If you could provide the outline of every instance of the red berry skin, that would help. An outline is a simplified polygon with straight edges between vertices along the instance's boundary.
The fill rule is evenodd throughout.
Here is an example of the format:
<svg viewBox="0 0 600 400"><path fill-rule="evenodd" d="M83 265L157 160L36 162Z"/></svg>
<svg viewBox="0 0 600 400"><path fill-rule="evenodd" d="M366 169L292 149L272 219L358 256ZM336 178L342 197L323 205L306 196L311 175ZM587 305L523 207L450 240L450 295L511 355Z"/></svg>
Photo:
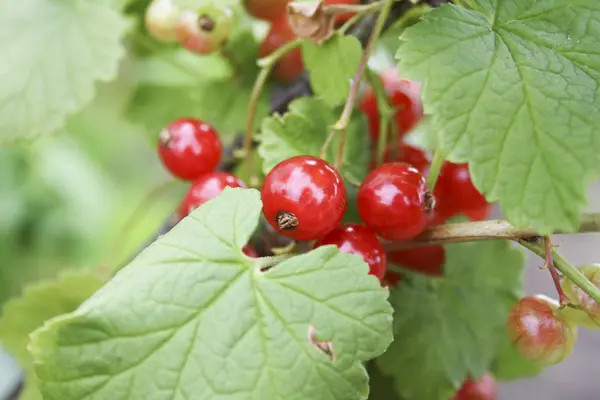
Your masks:
<svg viewBox="0 0 600 400"><path fill-rule="evenodd" d="M565 359L571 352L577 337L577 327L561 318L558 312L558 302L543 295L523 297L511 310L508 320L508 332L511 340L519 354L528 360L544 365L553 365Z"/></svg>
<svg viewBox="0 0 600 400"><path fill-rule="evenodd" d="M424 177L428 172L431 162L431 156L426 152L416 147L404 143L400 141L398 144L396 153L394 154L390 146L387 147L384 153L383 160L384 163L397 162L403 162L416 168ZM373 159L371 165L371 170L375 169L375 159Z"/></svg>
<svg viewBox="0 0 600 400"><path fill-rule="evenodd" d="M399 78L396 68L391 68L384 72L381 77L384 88L388 97L388 101L391 106L397 109L394 119L398 130L399 137L403 136L407 133L419 122L423 115L423 109L420 97L420 84L416 82ZM379 137L380 119L375 92L369 87L365 92L361 99L360 108L367 116L369 120L369 132L372 140L375 144Z"/></svg>
<svg viewBox="0 0 600 400"><path fill-rule="evenodd" d="M261 194L264 215L267 221L280 233L295 240L306 241L319 239L333 230L340 222L346 209L347 201L347 193L341 177L334 167L323 160L312 156L295 156L279 163L269 172L263 183Z"/></svg>
<svg viewBox="0 0 600 400"><path fill-rule="evenodd" d="M468 164L457 164L449 162L445 162L441 170L434 190L434 194L437 201L436 208L437 212L445 217L449 218L457 214L471 215L473 220L479 220L482 216L491 211L489 204L485 198L475 187L471 181Z"/></svg>
<svg viewBox="0 0 600 400"><path fill-rule="evenodd" d="M467 210L464 211L465 216L466 216L472 221L483 221L488 219L491 214L493 209L492 205L489 203L479 208Z"/></svg>
<svg viewBox="0 0 600 400"><path fill-rule="evenodd" d="M439 277L444 275L443 268L445 261L445 250L443 246L439 245L433 246L421 246L404 249L404 250L389 252L388 256L391 263L399 265L407 269L427 275L435 277Z"/></svg>
<svg viewBox="0 0 600 400"><path fill-rule="evenodd" d="M422 232L428 225L433 204L433 200L426 186L425 178L413 167L405 163L388 163L381 166L371 172L362 183L358 191L357 200L358 212L365 224L381 237L391 240L408 240Z"/></svg>
<svg viewBox="0 0 600 400"><path fill-rule="evenodd" d="M216 130L210 125L198 119L182 118L171 123L161 132L158 145L158 152L164 166L175 176L181 179L191 181L215 169L220 162L222 151L222 145Z"/></svg>
<svg viewBox="0 0 600 400"><path fill-rule="evenodd" d="M381 281L384 277L387 269L386 254L377 237L371 230L361 225L349 223L339 226L324 237L318 240L313 248L317 248L326 245L334 245L338 247L341 252L361 256L368 265L370 269L369 274L376 276Z"/></svg>
<svg viewBox="0 0 600 400"><path fill-rule="evenodd" d="M239 188L246 188L245 184L242 180L227 172L216 171L203 175L195 181L193 183L177 210L178 215L182 218L186 217L189 213L201 205L219 195L226 187Z"/></svg>
<svg viewBox="0 0 600 400"><path fill-rule="evenodd" d="M244 0L244 5L249 14L257 18L269 21L273 21L285 17L286 11L286 5L292 0Z"/></svg>
<svg viewBox="0 0 600 400"><path fill-rule="evenodd" d="M255 249L250 245L245 245L242 250L245 255L252 258L259 258L259 255Z"/></svg>
<svg viewBox="0 0 600 400"><path fill-rule="evenodd" d="M285 44L295 39L296 37L285 16L274 21L271 26L259 49L259 57L266 57ZM274 69L273 74L276 79L283 83L289 83L301 75L304 69L301 50L298 48L284 55L278 62Z"/></svg>
<svg viewBox="0 0 600 400"><path fill-rule="evenodd" d="M385 275L385 276L382 281L383 286L385 286L389 288L393 288L397 286L398 284L402 279L402 275L394 271L392 271L388 270Z"/></svg>
<svg viewBox="0 0 600 400"><path fill-rule="evenodd" d="M453 400L496 400L498 396L497 384L494 378L490 373L487 373L477 380L474 380L470 378L465 381L462 386L452 399Z"/></svg>

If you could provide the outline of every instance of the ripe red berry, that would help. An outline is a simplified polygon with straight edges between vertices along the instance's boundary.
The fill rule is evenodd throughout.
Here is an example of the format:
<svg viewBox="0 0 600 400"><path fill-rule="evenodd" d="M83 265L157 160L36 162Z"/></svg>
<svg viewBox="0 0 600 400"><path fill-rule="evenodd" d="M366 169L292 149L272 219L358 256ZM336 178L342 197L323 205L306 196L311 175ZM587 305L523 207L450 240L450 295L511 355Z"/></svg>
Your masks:
<svg viewBox="0 0 600 400"><path fill-rule="evenodd" d="M267 220L277 231L285 236L298 240L305 241L319 239L333 230L340 222L344 214L347 203L347 197L345 187L341 177L335 168L322 159L310 156L295 156L279 163L269 172L263 183L261 194L263 205L263 212Z"/></svg>
<svg viewBox="0 0 600 400"><path fill-rule="evenodd" d="M179 8L173 3L173 0L153 0L146 9L145 18L145 25L149 33L155 38L164 42L173 42L177 39L175 30L180 12Z"/></svg>
<svg viewBox="0 0 600 400"><path fill-rule="evenodd" d="M475 187L471 181L468 164L457 164L449 162L445 162L440 172L434 191L435 197L437 201L436 206L436 212L447 219L457 214L471 215L473 220L485 219L491 210L489 204L485 198Z"/></svg>
<svg viewBox="0 0 600 400"><path fill-rule="evenodd" d="M429 215L433 207L434 201L426 185L424 177L413 167L404 163L388 163L381 166L371 172L363 182L358 190L357 203L359 214L365 224L385 239L394 240L407 240L413 238L424 230L429 222Z"/></svg>
<svg viewBox="0 0 600 400"><path fill-rule="evenodd" d="M385 252L375 234L369 229L358 224L345 224L338 227L322 238L318 240L314 246L316 248L326 245L334 245L338 247L341 252L361 256L365 262L370 266L370 274L382 280L386 273L387 265Z"/></svg>
<svg viewBox="0 0 600 400"><path fill-rule="evenodd" d="M439 245L435 245L433 246L419 246L397 251L389 252L388 256L391 263L398 265L410 270L432 276L443 276L443 267L445 263L445 250L443 246Z"/></svg>
<svg viewBox="0 0 600 400"><path fill-rule="evenodd" d="M274 21L271 26L259 49L259 57L266 57L283 45L295 39L296 37L285 16ZM304 71L304 67L302 59L302 54L300 49L295 49L282 57L278 62L273 72L274 77L281 82L288 83L294 80Z"/></svg>
<svg viewBox="0 0 600 400"><path fill-rule="evenodd" d="M189 213L201 205L219 195L226 187L239 188L247 188L244 182L230 173L217 171L208 173L195 180L179 206L177 213L182 218L186 217Z"/></svg>
<svg viewBox="0 0 600 400"><path fill-rule="evenodd" d="M245 254L249 257L254 258L259 258L259 254L257 252L251 245L247 244L248 245L244 246L242 250L244 254Z"/></svg>
<svg viewBox="0 0 600 400"><path fill-rule="evenodd" d="M392 271L388 270L385 275L385 276L382 281L382 285L387 287L389 288L393 288L397 286L398 284L402 279L402 275L394 271Z"/></svg>
<svg viewBox="0 0 600 400"><path fill-rule="evenodd" d="M452 399L453 400L497 400L497 384L494 378L490 373L487 373L480 378L476 380L470 378L465 381L462 386Z"/></svg>
<svg viewBox="0 0 600 400"><path fill-rule="evenodd" d="M284 17L286 13L286 5L292 0L244 0L244 5L249 14L257 18L272 21Z"/></svg>
<svg viewBox="0 0 600 400"><path fill-rule="evenodd" d="M232 10L226 7L208 4L203 6L195 12L187 11L180 14L176 27L177 40L186 48L191 51L200 54L209 54L221 48L226 42L233 28L234 22L234 18Z"/></svg>
<svg viewBox="0 0 600 400"><path fill-rule="evenodd" d="M397 151L394 153L389 145L384 152L383 161L384 163L397 162L403 162L416 168L421 174L426 175L429 169L431 162L431 158L429 154L423 150L413 146L404 143L400 141L397 146ZM373 159L371 165L371 169L375 169L375 159Z"/></svg>
<svg viewBox="0 0 600 400"><path fill-rule="evenodd" d="M400 137L409 132L422 117L423 113L422 105L420 97L420 84L416 82L399 78L396 68L392 68L385 71L381 77L388 99L390 105L397 109L394 119L397 127L397 132ZM369 130L372 141L376 142L379 136L380 122L380 118L376 96L372 88L368 88L361 99L360 106L361 110L366 114L369 120Z"/></svg>
<svg viewBox="0 0 600 400"><path fill-rule="evenodd" d="M589 329L600 329L600 305L580 288L569 279L564 277L562 281L561 286L572 305L580 307L579 309L575 309L567 307L563 310L562 314L570 318L575 322ZM600 264L588 264L578 267L578 270L597 287L600 288Z"/></svg>
<svg viewBox="0 0 600 400"><path fill-rule="evenodd" d="M222 145L218 135L213 127L202 121L190 118L181 118L170 123L160 134L158 146L159 155L164 165L174 176L186 180L195 180L202 175L215 169L220 162L222 150Z"/></svg>
<svg viewBox="0 0 600 400"><path fill-rule="evenodd" d="M577 326L561 318L558 308L558 302L543 295L523 297L511 310L508 320L508 330L509 336L517 351L526 359L544 365L553 365L565 359L571 352L577 337Z"/></svg>

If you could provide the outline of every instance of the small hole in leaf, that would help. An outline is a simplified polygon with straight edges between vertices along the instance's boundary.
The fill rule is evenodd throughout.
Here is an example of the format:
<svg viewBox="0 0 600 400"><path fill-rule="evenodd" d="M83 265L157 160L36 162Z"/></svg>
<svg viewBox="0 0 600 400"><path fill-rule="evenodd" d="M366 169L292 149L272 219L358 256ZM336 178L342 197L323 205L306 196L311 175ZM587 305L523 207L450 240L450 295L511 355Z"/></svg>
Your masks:
<svg viewBox="0 0 600 400"><path fill-rule="evenodd" d="M309 343L317 348L321 352L329 357L330 361L334 362L336 358L332 342L328 341L318 340L316 332L315 327L309 324L308 331L308 337Z"/></svg>

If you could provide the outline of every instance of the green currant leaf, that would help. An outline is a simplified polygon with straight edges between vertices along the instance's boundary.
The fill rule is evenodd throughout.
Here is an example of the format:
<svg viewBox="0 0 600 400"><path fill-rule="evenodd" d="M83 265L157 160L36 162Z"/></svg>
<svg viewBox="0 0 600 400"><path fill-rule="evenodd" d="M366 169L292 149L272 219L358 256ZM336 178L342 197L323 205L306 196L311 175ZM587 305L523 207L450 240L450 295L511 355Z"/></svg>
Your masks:
<svg viewBox="0 0 600 400"><path fill-rule="evenodd" d="M357 71L362 53L362 47L357 38L352 36L335 35L323 43L319 45L310 40L305 41L302 47L303 59L305 66L310 72L311 85L315 93L325 100L328 105L334 106L344 102L349 95L351 82Z"/></svg>
<svg viewBox="0 0 600 400"><path fill-rule="evenodd" d="M144 251L75 312L54 319L33 334L30 346L41 390L46 400L152 398L235 399L364 399L368 391L368 378L361 363L380 355L391 342L391 307L386 300L389 293L368 272L368 265L359 257L339 252L334 246L326 246L286 260L263 273L261 266L270 261L246 257L242 250L257 226L261 209L260 193L255 189L227 189L217 197L201 206Z"/></svg>
<svg viewBox="0 0 600 400"><path fill-rule="evenodd" d="M62 126L66 117L88 103L94 97L94 83L110 80L116 76L118 62L124 52L120 42L126 27L126 20L113 7L111 3L92 1L22 0L18 1L0 0L0 25L2 29L0 36L0 46L3 55L0 59L0 141L8 141L53 132Z"/></svg>
<svg viewBox="0 0 600 400"><path fill-rule="evenodd" d="M525 359L517 352L513 344L509 341L507 336L502 345L492 365L491 370L497 380L506 381L533 377L543 372L544 368L540 365Z"/></svg>
<svg viewBox="0 0 600 400"><path fill-rule="evenodd" d="M29 335L36 329L43 325L45 321L56 316L73 311L85 300L101 287L103 283L97 274L87 271L64 271L55 280L39 282L26 287L22 295L7 302L2 309L2 316L0 320L0 341L5 349L10 352L29 373L33 376L33 366L31 357L26 348L29 340ZM34 380L31 376L26 382L26 386L22 396L23 400L42 399Z"/></svg>
<svg viewBox="0 0 600 400"><path fill-rule="evenodd" d="M275 115L263 121L262 130L258 152L264 161L263 169L266 174L278 163L287 158L298 155L306 155L319 156L323 144L331 132L330 127L335 123L340 113L329 108L322 99L314 98L300 98L292 102L287 113L283 116ZM367 174L369 159L369 140L366 130L364 117L356 113L349 127L342 167L342 175L357 182L361 182ZM340 134L338 133L329 146L326 159L333 164L335 160Z"/></svg>
<svg viewBox="0 0 600 400"><path fill-rule="evenodd" d="M446 253L445 278L429 278L412 275L391 292L390 300L395 310L394 321L395 340L385 354L376 361L384 374L395 377L395 386L399 394L407 400L448 400L468 376L480 376L487 371L499 348L500 343L506 336L506 319L510 308L509 304L521 293L523 257L521 252L511 247L507 241L447 245Z"/></svg>
<svg viewBox="0 0 600 400"><path fill-rule="evenodd" d="M441 145L451 161L469 162L474 183L489 201L499 201L503 211L511 222L520 227L533 227L542 235L557 230L573 231L579 227L580 214L586 204L586 181L600 174L600 101L600 48L597 41L600 36L600 3L593 0L471 0L474 10L447 5L427 13L423 21L406 30L397 54L400 71L410 78L424 82L423 93L426 112L432 114Z"/></svg>

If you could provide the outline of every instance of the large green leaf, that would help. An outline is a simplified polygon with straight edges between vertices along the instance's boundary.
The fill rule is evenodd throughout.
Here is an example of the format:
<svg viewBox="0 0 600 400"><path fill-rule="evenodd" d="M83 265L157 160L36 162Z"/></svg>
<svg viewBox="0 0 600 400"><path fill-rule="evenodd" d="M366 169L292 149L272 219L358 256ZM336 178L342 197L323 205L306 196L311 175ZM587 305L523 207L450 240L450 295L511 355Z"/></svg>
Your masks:
<svg viewBox="0 0 600 400"><path fill-rule="evenodd" d="M600 173L600 45L600 2L593 0L470 0L473 10L447 5L426 14L423 21L405 31L397 54L401 73L424 82L423 93L426 112L432 114L441 145L453 162L469 162L474 183L489 201L498 201L510 221L520 227L532 227L544 235L558 229L572 231L579 227L580 214L586 203L586 181Z"/></svg>
<svg viewBox="0 0 600 400"><path fill-rule="evenodd" d="M303 59L306 67L310 72L311 85L316 94L321 96L329 105L334 106L344 102L349 95L351 82L357 71L362 53L362 46L355 36L345 36L335 35L320 45L309 40L305 41L302 47Z"/></svg>
<svg viewBox="0 0 600 400"><path fill-rule="evenodd" d="M74 311L80 304L94 293L103 283L97 274L87 271L65 271L55 280L40 282L26 287L22 295L9 301L4 305L0 319L0 341L5 349L10 352L29 373L21 400L28 400L41 399L33 374L32 359L26 348L29 340L29 334L43 325L45 321L55 316Z"/></svg>
<svg viewBox="0 0 600 400"><path fill-rule="evenodd" d="M113 7L109 2L88 1L34 0L0 0L0 46L2 53L0 60L0 142L52 132L61 127L67 115L76 111L93 98L95 82L110 80L116 75L118 62L123 52L120 42L126 27L125 19Z"/></svg>
<svg viewBox="0 0 600 400"><path fill-rule="evenodd" d="M392 293L390 299L395 310L394 319L394 330L395 340L385 354L377 360L378 365L386 375L392 376L395 380L395 387L405 400L448 400L468 376L478 377L487 371L506 335L506 320L511 304L521 295L522 254L505 241L446 245L445 277L431 278L412 276L402 281Z"/></svg>
<svg viewBox="0 0 600 400"><path fill-rule="evenodd" d="M368 392L367 376L361 363L380 355L391 342L391 308L377 279L368 274L368 266L359 257L342 253L330 245L287 260L264 272L260 269L270 260L248 258L241 250L257 226L261 205L259 192L251 189L226 189L219 197L204 204L143 252L111 281L76 311L52 320L33 334L30 347L45 400L100 399L285 399L365 399ZM330 345L330 352L319 349Z"/></svg>
<svg viewBox="0 0 600 400"><path fill-rule="evenodd" d="M264 161L263 169L266 174L278 163L290 157L298 155L308 155L319 156L322 146L327 139L331 132L331 127L339 117L339 113L329 108L322 99L314 98L300 98L292 102L287 113L282 116L275 115L263 121L258 152ZM367 174L370 152L368 151L369 141L363 117L359 115L355 115L348 130L342 166L342 174L356 182L361 182ZM339 140L340 133L338 133L329 146L326 158L331 164L335 161Z"/></svg>

